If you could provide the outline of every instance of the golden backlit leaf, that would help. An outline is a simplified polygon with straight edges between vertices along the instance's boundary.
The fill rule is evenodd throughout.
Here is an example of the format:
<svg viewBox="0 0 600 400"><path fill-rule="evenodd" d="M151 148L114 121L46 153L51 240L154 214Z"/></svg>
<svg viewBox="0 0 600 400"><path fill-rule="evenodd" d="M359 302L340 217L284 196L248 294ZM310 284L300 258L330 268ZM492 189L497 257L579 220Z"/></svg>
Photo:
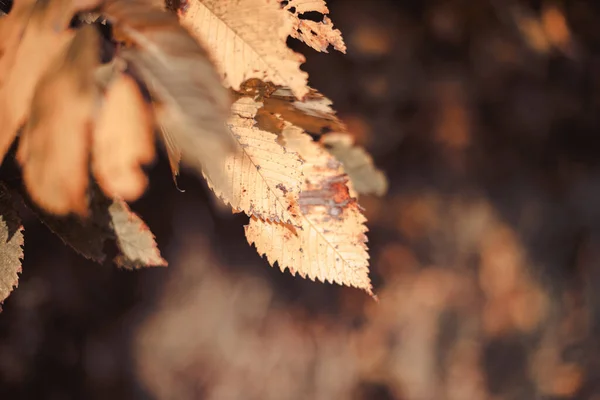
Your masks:
<svg viewBox="0 0 600 400"><path fill-rule="evenodd" d="M264 220L281 221L294 224L297 218L298 212L296 201L299 195L302 178L301 161L298 154L286 149L277 142L277 135L260 129L256 127L254 118L258 109L263 104L246 97L242 97L232 105L233 114L228 123L238 143L235 153L223 160L222 167L227 176L226 185L216 185L209 180L209 184L216 194L233 207L234 211L242 211L251 216L256 216Z"/></svg>
<svg viewBox="0 0 600 400"><path fill-rule="evenodd" d="M91 127L97 92L94 77L94 70L99 62L97 52L98 34L92 26L86 26L77 32L65 51L57 55L45 74L41 77L33 95L31 106L31 114L20 141L17 158L23 169L23 179L31 197L37 204L50 213L61 215L73 212L83 215L87 213L86 191L88 183L88 167Z"/></svg>
<svg viewBox="0 0 600 400"><path fill-rule="evenodd" d="M371 283L369 278L366 227L366 221L356 200L350 196L347 184L348 177L344 174L340 163L298 128L288 124L282 133L287 150L298 152L304 160L303 171L305 179L299 199L299 203L301 211L300 226L294 228L285 224L266 222L253 217L246 227L246 236L250 244L254 243L259 253L266 256L271 265L277 262L281 270L289 269L291 273L325 282L334 282L339 284L361 288L373 296Z"/></svg>
<svg viewBox="0 0 600 400"><path fill-rule="evenodd" d="M307 93L307 73L300 70L300 66L306 59L286 46L286 39L294 30L294 20L292 14L282 9L277 0L240 0L234 1L212 0L190 0L184 10L179 11L181 23L187 28L203 43L207 45L227 85L239 91L241 83L251 78L256 78L289 87L296 97L301 98Z"/></svg>
<svg viewBox="0 0 600 400"><path fill-rule="evenodd" d="M126 203L120 200L116 200L109 206L109 212L112 219L112 226L115 232L117 244L122 253L115 258L115 263L120 267L127 269L138 269L143 267L158 266L168 266L167 261L162 258L155 241L154 236L142 219L130 210Z"/></svg>
<svg viewBox="0 0 600 400"><path fill-rule="evenodd" d="M143 165L151 162L155 157L153 125L149 108L144 100L136 82L129 75L119 74L109 85L101 111L98 117L93 135L92 154L92 170L100 187L110 197L120 197L127 201L133 201L141 196L147 185L147 177L142 169Z"/></svg>
<svg viewBox="0 0 600 400"><path fill-rule="evenodd" d="M222 87L219 77L210 61L206 52L179 22L176 16L171 13L152 6L151 2L140 0L126 1L111 1L102 9L121 36L133 44L119 53L144 80L155 102L155 116L157 124L163 128L163 135L171 160L177 160L179 151L184 162L207 175L215 184L222 184L224 179L221 163L234 149L234 141L225 124L229 114L230 100L228 92Z"/></svg>
<svg viewBox="0 0 600 400"><path fill-rule="evenodd" d="M294 27L291 33L291 36L302 41L314 49L321 52L327 52L327 48L331 45L337 50L343 53L347 50L340 31L333 28L333 23L327 15L330 12L324 0L288 0L283 3L287 4L283 7L293 15ZM323 20L319 22L301 18L303 13L316 12L323 14Z"/></svg>
<svg viewBox="0 0 600 400"><path fill-rule="evenodd" d="M18 274L22 271L21 262L23 258L23 251L22 247L24 243L23 228L21 221L15 209L15 205L10 193L4 185L0 183L0 304L4 301L18 284Z"/></svg>
<svg viewBox="0 0 600 400"><path fill-rule="evenodd" d="M322 136L320 140L330 154L343 164L344 171L347 173L352 183L353 189L359 194L373 194L378 196L382 196L387 192L388 186L388 182L384 173L375 167L372 157L361 147L355 146L353 137L349 134L345 133L330 133Z"/></svg>

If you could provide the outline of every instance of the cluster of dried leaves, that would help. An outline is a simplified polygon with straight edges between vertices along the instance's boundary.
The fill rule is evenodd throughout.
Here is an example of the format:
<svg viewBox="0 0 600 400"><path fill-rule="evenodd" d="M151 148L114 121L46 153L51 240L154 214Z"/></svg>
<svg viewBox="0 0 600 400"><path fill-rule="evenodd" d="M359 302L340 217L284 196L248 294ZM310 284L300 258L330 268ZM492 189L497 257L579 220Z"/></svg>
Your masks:
<svg viewBox="0 0 600 400"><path fill-rule="evenodd" d="M357 201L358 193L384 194L387 183L382 173L375 168L368 153L356 146L330 106L331 101L307 86L307 74L299 69L304 59L285 45L289 36L301 40L319 52L331 46L344 53L345 46L339 30L334 29L324 1L244 0L240 1L198 0L167 6L143 0L16 0L10 12L0 20L0 154L5 158L17 137L16 159L21 168L25 190L7 186L0 187L3 235L0 298L3 302L17 282L23 243L22 225L14 208L26 203L57 234L84 256L103 262L103 241L114 238L120 251L114 262L125 268L166 265L147 226L125 203L140 198L149 183L144 168L155 159L155 137L163 142L176 180L181 162L202 174L215 194L236 211L250 216L245 236L269 262L300 276L361 288L372 294L369 276L365 218ZM308 12L321 13L320 22L305 18Z"/></svg>

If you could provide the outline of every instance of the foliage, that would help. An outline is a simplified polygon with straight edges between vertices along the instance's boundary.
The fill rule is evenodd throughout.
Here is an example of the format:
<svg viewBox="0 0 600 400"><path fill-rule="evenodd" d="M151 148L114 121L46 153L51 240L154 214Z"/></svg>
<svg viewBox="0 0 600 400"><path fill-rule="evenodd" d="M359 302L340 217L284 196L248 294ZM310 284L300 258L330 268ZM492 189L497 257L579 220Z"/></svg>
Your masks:
<svg viewBox="0 0 600 400"><path fill-rule="evenodd" d="M344 53L346 48L340 31L333 28L324 0L311 2L263 0L196 0L167 6L148 0L16 0L9 13L0 20L2 55L0 59L0 153L6 165L13 153L10 146L17 140L15 157L20 167L25 190L18 184L2 185L0 234L3 240L0 297L3 301L16 283L22 256L23 235L13 198L21 199L48 227L83 256L102 262L104 241L114 239L120 251L114 262L125 269L166 265L146 224L126 204L142 197L149 183L144 168L155 159L155 138L162 140L176 181L181 162L205 178L211 190L237 213L244 213L251 219L245 229L247 240L273 265L301 276L360 288L373 295L368 273L367 228L357 198L360 193L384 194L387 184L384 175L374 167L371 157L356 145L330 106L332 102L307 85L307 74L299 68L305 58L287 47L288 36L301 40L317 51L326 52L329 46ZM316 21L303 17L314 11L323 17Z"/></svg>

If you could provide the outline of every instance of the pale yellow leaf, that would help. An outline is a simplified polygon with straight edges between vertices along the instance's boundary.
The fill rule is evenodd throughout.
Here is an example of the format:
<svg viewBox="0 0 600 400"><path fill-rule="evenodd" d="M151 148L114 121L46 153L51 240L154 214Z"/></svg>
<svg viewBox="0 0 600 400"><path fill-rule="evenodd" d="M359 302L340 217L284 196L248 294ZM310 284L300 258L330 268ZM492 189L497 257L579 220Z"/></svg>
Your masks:
<svg viewBox="0 0 600 400"><path fill-rule="evenodd" d="M4 184L0 184L0 304L7 298L14 288L18 286L18 274L22 272L21 262L23 258L23 251L22 247L24 243L23 226L20 218L15 209L15 203L8 189Z"/></svg>
<svg viewBox="0 0 600 400"><path fill-rule="evenodd" d="M141 218L130 210L128 206L124 201L115 199L108 209L111 219L111 224L115 234L117 244L120 250L120 254L115 258L115 262L119 267L127 269L138 269L143 267L156 266L163 267L168 265L167 261L163 259L158 248L153 234Z"/></svg>
<svg viewBox="0 0 600 400"><path fill-rule="evenodd" d="M234 1L212 0L189 0L187 8L179 12L181 23L186 27L203 43L207 45L226 83L235 90L239 90L242 83L252 77L289 87L297 98L302 98L307 92L307 74L300 70L300 65L306 60L303 56L292 51L286 44L287 37L294 31L293 15L282 9L278 0L238 0Z"/></svg>
<svg viewBox="0 0 600 400"><path fill-rule="evenodd" d="M340 31L333 28L333 23L327 15L329 11L324 0L287 0L284 8L293 14L294 28L291 34L293 37L302 41L314 49L321 52L327 52L327 48L331 45L337 50L344 53L346 52L346 47ZM322 21L319 22L301 18L303 14L309 12L317 12L324 15Z"/></svg>
<svg viewBox="0 0 600 400"><path fill-rule="evenodd" d="M87 204L86 193L89 177L88 173L89 147L91 139L91 128L97 93L93 72L99 63L97 49L99 39L94 27L86 26L77 32L66 50L58 54L46 72L41 78L32 95L31 114L20 140L17 158L23 169L23 178L28 191L34 201L45 210L54 214L63 215L73 211L83 215L87 213Z"/></svg>
<svg viewBox="0 0 600 400"><path fill-rule="evenodd" d="M352 183L353 189L359 194L373 194L378 196L382 196L387 192L388 186L388 182L384 173L375 167L372 157L361 147L355 146L353 137L347 133L330 133L322 136L320 141L333 156L343 164L344 171L347 173Z"/></svg>
<svg viewBox="0 0 600 400"><path fill-rule="evenodd" d="M264 220L281 221L294 224L297 218L298 212L296 201L299 195L302 178L302 162L297 154L286 149L277 142L277 135L257 128L254 119L257 111L263 104L246 97L242 97L231 106L233 114L228 123L238 143L235 153L223 160L222 167L226 174L227 178L225 185L216 185L209 180L209 184L218 196L231 205L235 211L242 211L251 216L256 216Z"/></svg>
<svg viewBox="0 0 600 400"><path fill-rule="evenodd" d="M299 200L301 212L300 225L295 228L285 224L271 223L253 217L246 227L246 236L250 244L254 243L259 253L264 254L272 265L277 262L281 270L289 269L291 273L306 277L360 288L372 295L372 286L369 278L366 227L366 221L356 200L350 197L347 182L348 177L344 174L341 165L317 143L295 126L288 125L282 133L286 148L291 151L297 151L304 160L303 171L305 178Z"/></svg>
<svg viewBox="0 0 600 400"><path fill-rule="evenodd" d="M144 100L136 82L129 75L120 74L110 83L98 118L93 136L92 153L92 169L99 185L108 197L120 197L127 201L133 201L141 196L147 185L147 178L142 166L151 162L155 157L153 124L148 106Z"/></svg>

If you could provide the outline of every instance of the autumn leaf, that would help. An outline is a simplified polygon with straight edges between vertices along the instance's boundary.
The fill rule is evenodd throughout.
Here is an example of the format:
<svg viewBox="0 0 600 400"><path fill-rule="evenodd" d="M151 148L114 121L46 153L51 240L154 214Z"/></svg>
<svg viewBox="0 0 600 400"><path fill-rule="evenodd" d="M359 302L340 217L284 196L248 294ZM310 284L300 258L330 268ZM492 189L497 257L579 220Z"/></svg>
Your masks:
<svg viewBox="0 0 600 400"><path fill-rule="evenodd" d="M150 112L135 81L127 75L119 74L109 85L95 129L93 136L92 155L92 169L99 185L109 197L118 197L131 201L136 200L143 192L147 185L147 178L141 166L150 163L155 157L153 125Z"/></svg>
<svg viewBox="0 0 600 400"><path fill-rule="evenodd" d="M277 262L281 270L289 269L291 273L325 282L333 282L363 289L372 295L372 288L368 274L368 258L365 219L356 200L350 197L347 182L348 178L344 173L340 163L300 129L288 124L284 129L282 134L287 150L297 152L304 159L303 172L305 180L298 201L301 209L300 226L295 228L285 224L267 222L253 217L245 229L248 242L255 245L259 254L266 256L271 265Z"/></svg>
<svg viewBox="0 0 600 400"><path fill-rule="evenodd" d="M108 207L112 204L111 200L102 195L99 189L90 191L90 210L86 218L82 218L76 215L58 216L47 213L42 210L29 200L26 196L22 196L24 203L50 231L60 238L62 242L70 247L77 253L87 259L93 260L98 263L103 263L106 258L104 251L105 242L109 239L114 239L115 235L111 225L111 217L108 211Z"/></svg>
<svg viewBox="0 0 600 400"><path fill-rule="evenodd" d="M21 262L23 258L23 251L22 247L24 243L23 228L19 217L15 209L15 204L9 191L3 184L0 184L0 304L4 301L18 284L18 274L22 271Z"/></svg>
<svg viewBox="0 0 600 400"><path fill-rule="evenodd" d="M373 194L378 196L382 196L387 192L388 186L388 182L384 173L375 167L372 157L361 147L355 145L353 137L349 134L345 133L330 133L322 136L320 141L333 156L343 164L344 171L347 173L352 183L353 189L359 194Z"/></svg>
<svg viewBox="0 0 600 400"><path fill-rule="evenodd" d="M0 37L2 37L2 41L0 41L0 84L4 84L14 62L19 44L36 1L34 0L14 0L10 13L0 18Z"/></svg>
<svg viewBox="0 0 600 400"><path fill-rule="evenodd" d="M0 89L0 160L4 157L15 137L19 128L25 122L37 83L54 58L63 51L70 41L73 35L72 30L67 29L72 18L76 12L90 5L83 2L74 2L70 0L38 1L32 6L30 1L24 0L21 5L18 0L15 6L15 17L11 18L12 12L7 16L3 27L3 31L9 30L8 36L10 41L4 45L10 46L3 55L3 60L0 69L3 73L3 83Z"/></svg>
<svg viewBox="0 0 600 400"><path fill-rule="evenodd" d="M86 192L88 180L88 165L91 128L97 92L94 79L94 70L99 61L97 51L98 35L92 26L86 26L77 32L65 51L58 54L47 71L41 78L35 90L31 106L31 114L20 141L17 158L23 169L23 178L32 199L45 210L58 215L64 215L72 211L82 215L87 214L87 203Z"/></svg>
<svg viewBox="0 0 600 400"><path fill-rule="evenodd" d="M221 161L233 151L234 141L225 124L229 114L230 100L228 93L222 86L219 78L206 52L190 34L179 23L177 17L142 0L126 1L111 1L102 9L121 36L132 42L131 46L122 49L119 56L128 62L144 80L155 102L155 116L157 124L162 127L170 158L177 160L181 151L182 161L207 175L214 183L222 183L224 179L224 172L220 169Z"/></svg>
<svg viewBox="0 0 600 400"><path fill-rule="evenodd" d="M291 32L291 36L302 41L314 49L321 52L327 52L327 48L331 45L337 50L343 53L347 50L340 31L333 28L332 22L328 16L329 10L324 0L313 0L309 1L303 0L287 0L282 2L284 9L290 12L293 16L294 28ZM323 20L318 22L308 19L302 18L302 14L312 12L323 14Z"/></svg>
<svg viewBox="0 0 600 400"><path fill-rule="evenodd" d="M192 34L208 47L218 68L227 85L238 91L242 82L252 78L256 78L276 84L289 87L297 98L302 98L307 92L307 74L300 70L300 65L306 60L303 56L292 51L286 44L287 37L294 31L294 17L282 8L277 0L240 0L234 1L212 0L190 0L184 9L178 10L182 25L189 29Z"/></svg>
<svg viewBox="0 0 600 400"><path fill-rule="evenodd" d="M310 93L302 100L296 100L288 88L273 88L263 99L264 104L258 113L260 115L265 112L273 115L279 115L281 119L287 121L320 138L320 143L339 161L344 165L344 170L348 175L352 183L351 192L353 197L357 194L373 194L381 196L387 192L388 183L384 173L375 167L372 158L364 148L355 145L353 137L348 133L345 125L339 119L331 107L332 101L315 90L311 89Z"/></svg>
<svg viewBox="0 0 600 400"><path fill-rule="evenodd" d="M223 160L222 167L227 177L225 185L216 185L209 180L209 184L216 194L233 207L234 211L243 211L248 215L271 221L296 222L298 212L296 202L299 194L302 177L301 167L302 163L299 157L296 153L287 150L277 142L277 135L258 128L254 119L257 111L262 104L254 101L247 97L242 97L232 105L233 114L228 123L238 143L237 149L235 153Z"/></svg>
<svg viewBox="0 0 600 400"><path fill-rule="evenodd" d="M127 268L138 268L148 266L166 266L166 261L161 258L152 234L140 217L130 211L126 203L121 200L107 198L96 185L92 184L90 190L90 213L86 218L70 215L62 217L46 213L24 197L25 205L31 209L45 225L65 243L78 253L86 258L102 264L106 257L104 247L107 240L114 240L120 251L115 260L118 265Z"/></svg>
<svg viewBox="0 0 600 400"><path fill-rule="evenodd" d="M314 135L320 135L326 132L341 132L346 130L345 126L339 119L331 107L332 101L312 88L307 95L301 100L297 100L289 88L279 87L273 90L269 95L264 98L264 103L263 110L273 114L279 114L282 119L291 123Z"/></svg>
<svg viewBox="0 0 600 400"><path fill-rule="evenodd" d="M120 267L128 269L136 269L149 266L167 266L167 262L161 256L154 238L154 236L148 227L141 218L131 211L125 202L116 199L109 207L109 212L112 220L111 224L116 235L116 240L121 252L115 259L115 263Z"/></svg>

